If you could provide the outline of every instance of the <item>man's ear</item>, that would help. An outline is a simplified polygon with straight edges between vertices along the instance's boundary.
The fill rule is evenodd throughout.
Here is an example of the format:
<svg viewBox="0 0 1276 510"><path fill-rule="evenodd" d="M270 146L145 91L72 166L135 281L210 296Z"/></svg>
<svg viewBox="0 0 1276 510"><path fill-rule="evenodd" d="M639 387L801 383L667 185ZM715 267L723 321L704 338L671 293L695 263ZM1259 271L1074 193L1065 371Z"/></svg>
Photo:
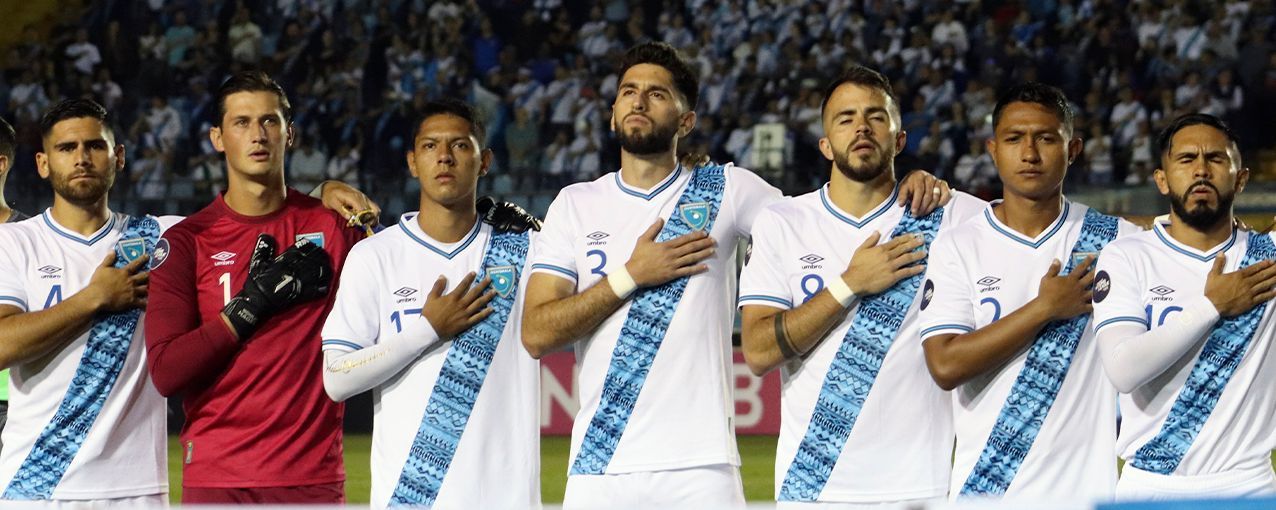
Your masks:
<svg viewBox="0 0 1276 510"><path fill-rule="evenodd" d="M222 137L221 127L215 126L209 128L209 137L210 141L217 152L225 153L225 149Z"/></svg>
<svg viewBox="0 0 1276 510"><path fill-rule="evenodd" d="M295 127L293 123L289 122L287 126L286 133L286 147L291 148L296 140L296 136Z"/></svg>
<svg viewBox="0 0 1276 510"><path fill-rule="evenodd" d="M1081 137L1072 137L1069 141L1067 146L1068 154L1068 161L1069 167L1079 157L1084 149L1084 143Z"/></svg>
<svg viewBox="0 0 1276 510"><path fill-rule="evenodd" d="M35 155L37 170L41 178L46 180L49 178L50 174L48 163L48 157L46 153L42 152L37 152Z"/></svg>
<svg viewBox="0 0 1276 510"><path fill-rule="evenodd" d="M678 134L679 139L685 138L695 127L697 120L697 114L693 111L688 111L680 115Z"/></svg>
<svg viewBox="0 0 1276 510"><path fill-rule="evenodd" d="M1157 188L1161 195L1166 196L1170 196L1170 190L1168 184L1166 172L1162 168L1157 167L1152 174L1152 178Z"/></svg>
<svg viewBox="0 0 1276 510"><path fill-rule="evenodd" d="M493 152L490 148L486 148L481 151L481 162L479 172L479 177L485 176L489 172L493 157Z"/></svg>

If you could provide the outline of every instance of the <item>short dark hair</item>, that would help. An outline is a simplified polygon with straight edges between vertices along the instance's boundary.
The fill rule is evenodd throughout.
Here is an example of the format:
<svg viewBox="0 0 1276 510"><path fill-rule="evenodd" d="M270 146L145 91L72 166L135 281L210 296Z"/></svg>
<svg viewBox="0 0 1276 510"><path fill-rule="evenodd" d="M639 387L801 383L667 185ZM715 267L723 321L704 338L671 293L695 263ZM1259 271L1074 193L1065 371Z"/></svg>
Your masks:
<svg viewBox="0 0 1276 510"><path fill-rule="evenodd" d="M993 110L992 126L995 131L1005 108L1012 103L1019 102L1039 104L1051 110L1059 119L1068 132L1072 132L1075 114L1066 97L1060 89L1056 87L1037 82L1029 82L1013 86L1001 94Z"/></svg>
<svg viewBox="0 0 1276 510"><path fill-rule="evenodd" d="M292 112L290 104L283 88L266 73L260 70L240 71L223 81L216 93L217 116L213 125L220 127L226 112L226 98L233 94L243 92L269 92L277 95L284 118L285 123L291 122Z"/></svg>
<svg viewBox="0 0 1276 510"><path fill-rule="evenodd" d="M1202 113L1190 113L1175 118L1158 134L1156 141L1156 147L1160 155L1164 157L1170 152L1173 138L1178 132L1185 128L1196 125L1205 125L1216 129L1224 134L1231 143L1239 149L1239 141L1235 134L1223 120L1213 115Z"/></svg>
<svg viewBox="0 0 1276 510"><path fill-rule="evenodd" d="M13 127L2 117L0 117L0 156L5 156L12 165L16 152L16 133Z"/></svg>
<svg viewBox="0 0 1276 510"><path fill-rule="evenodd" d="M469 123L471 135L478 141L480 148L486 147L485 134L485 126L481 116L474 107L460 100L445 98L437 100L432 100L425 103L416 114L414 123L411 128L409 144L414 146L416 137L419 133L422 125L428 118L438 115L450 115L463 119Z"/></svg>
<svg viewBox="0 0 1276 510"><path fill-rule="evenodd" d="M829 100L836 89L846 84L853 84L882 91L893 101L897 116L899 112L899 101L888 78L876 71L867 67L852 63L840 76L831 82L825 88L820 110L822 118Z"/></svg>
<svg viewBox="0 0 1276 510"><path fill-rule="evenodd" d="M663 42L647 42L633 46L627 50L620 62L617 78L622 80L624 75L631 67L641 64L650 64L659 66L667 70L672 76L676 92L682 95L686 101L689 111L695 111L698 102L699 80L694 67L675 47Z"/></svg>
<svg viewBox="0 0 1276 510"><path fill-rule="evenodd" d="M40 130L42 138L48 138L56 124L65 120L80 118L92 118L98 120L114 138L115 133L111 123L111 117L105 108L91 99L76 98L60 101L43 114L40 120Z"/></svg>

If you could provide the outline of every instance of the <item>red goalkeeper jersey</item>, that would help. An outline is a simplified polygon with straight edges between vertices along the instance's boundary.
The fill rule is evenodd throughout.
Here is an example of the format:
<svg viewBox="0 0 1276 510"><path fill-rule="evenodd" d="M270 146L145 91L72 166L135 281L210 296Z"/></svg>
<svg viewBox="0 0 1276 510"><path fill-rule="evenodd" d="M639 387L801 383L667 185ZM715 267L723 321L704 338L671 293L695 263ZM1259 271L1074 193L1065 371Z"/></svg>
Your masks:
<svg viewBox="0 0 1276 510"><path fill-rule="evenodd" d="M342 406L327 397L322 380L321 328L334 300L338 278L347 252L361 236L317 200L290 189L283 209L268 215L250 218L233 212L219 196L212 204L169 229L155 249L145 327L149 370L156 387L166 396L182 395L186 421L181 434L184 486L230 488L294 486L338 482L345 478L342 460ZM221 309L244 285L255 241L261 232L275 237L281 252L303 237L320 245L330 256L335 274L328 297L291 307L266 320L251 337L241 344L220 317Z"/></svg>

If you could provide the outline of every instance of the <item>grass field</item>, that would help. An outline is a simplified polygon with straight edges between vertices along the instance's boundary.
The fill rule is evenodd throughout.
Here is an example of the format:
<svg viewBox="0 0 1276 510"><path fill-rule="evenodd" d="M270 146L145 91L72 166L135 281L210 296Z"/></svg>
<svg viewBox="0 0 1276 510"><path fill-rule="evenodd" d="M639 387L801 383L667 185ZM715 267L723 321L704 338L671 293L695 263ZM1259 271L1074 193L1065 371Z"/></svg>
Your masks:
<svg viewBox="0 0 1276 510"><path fill-rule="evenodd" d="M767 501L772 499L776 438L772 436L739 436L738 440L742 463L741 469L746 498L751 501ZM566 483L569 449L569 437L544 437L542 441L542 497L544 503L561 503ZM369 498L370 484L369 459L371 436L349 434L345 440L345 459L347 475L346 492L348 502L354 504L366 504ZM175 437L169 443L169 467L171 500L175 505L180 501L181 489L181 451ZM1276 466L1276 454L1273 454L1273 465Z"/></svg>
<svg viewBox="0 0 1276 510"><path fill-rule="evenodd" d="M769 436L739 436L739 443L742 460L742 474L747 500L771 500L776 438ZM371 435L347 434L345 440L345 460L347 476L346 491L348 502L354 504L366 504L369 498L370 484L369 460ZM542 495L544 503L561 503L565 489L569 450L569 437L545 437L542 441ZM170 437L169 448L170 499L175 505L181 500L181 449L175 437Z"/></svg>

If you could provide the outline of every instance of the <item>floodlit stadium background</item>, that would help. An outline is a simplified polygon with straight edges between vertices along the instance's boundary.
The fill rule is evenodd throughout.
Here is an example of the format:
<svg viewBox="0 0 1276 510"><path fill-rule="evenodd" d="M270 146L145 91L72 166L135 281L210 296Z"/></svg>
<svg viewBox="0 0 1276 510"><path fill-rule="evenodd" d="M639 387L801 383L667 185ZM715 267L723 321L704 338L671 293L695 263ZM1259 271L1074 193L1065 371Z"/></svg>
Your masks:
<svg viewBox="0 0 1276 510"><path fill-rule="evenodd" d="M1254 180L1235 205L1248 225L1267 227L1276 209L1276 54L1271 1L1107 1L1103 0L927 1L573 1L281 0L240 5L215 0L36 2L2 1L0 7L0 113L18 129L20 148L5 194L13 207L34 213L49 205L51 194L34 170L39 114L57 99L88 94L114 111L129 161L111 197L118 211L188 214L203 206L225 185L222 163L205 136L213 112L209 94L227 73L248 67L265 68L288 88L301 138L289 158L289 184L305 190L324 178L340 179L362 188L385 208L384 223L415 207L417 190L401 157L413 105L445 95L477 104L489 120L488 141L498 160L481 191L521 203L541 215L561 186L616 169L619 151L606 126L615 80L611 66L619 52L635 42L658 38L683 49L700 67L702 83L699 125L681 148L753 168L791 195L812 189L827 178L828 165L816 151L822 85L847 62L860 62L884 72L895 83L910 140L896 167L929 169L959 188L989 199L997 195L996 172L982 148L996 91L1011 83L1035 79L1063 87L1079 112L1077 134L1086 140L1085 156L1068 173L1068 197L1117 215L1153 216L1167 208L1146 177L1158 160L1151 139L1166 120L1189 110L1221 115L1235 127ZM778 392L775 375L759 382L739 366L737 408L746 495L753 501L771 498ZM560 501L565 479L567 440L572 394L570 358L564 352L544 363L544 500ZM367 396L350 404L347 421L348 498L366 502L370 406ZM172 477L180 476L176 447L170 448Z"/></svg>

